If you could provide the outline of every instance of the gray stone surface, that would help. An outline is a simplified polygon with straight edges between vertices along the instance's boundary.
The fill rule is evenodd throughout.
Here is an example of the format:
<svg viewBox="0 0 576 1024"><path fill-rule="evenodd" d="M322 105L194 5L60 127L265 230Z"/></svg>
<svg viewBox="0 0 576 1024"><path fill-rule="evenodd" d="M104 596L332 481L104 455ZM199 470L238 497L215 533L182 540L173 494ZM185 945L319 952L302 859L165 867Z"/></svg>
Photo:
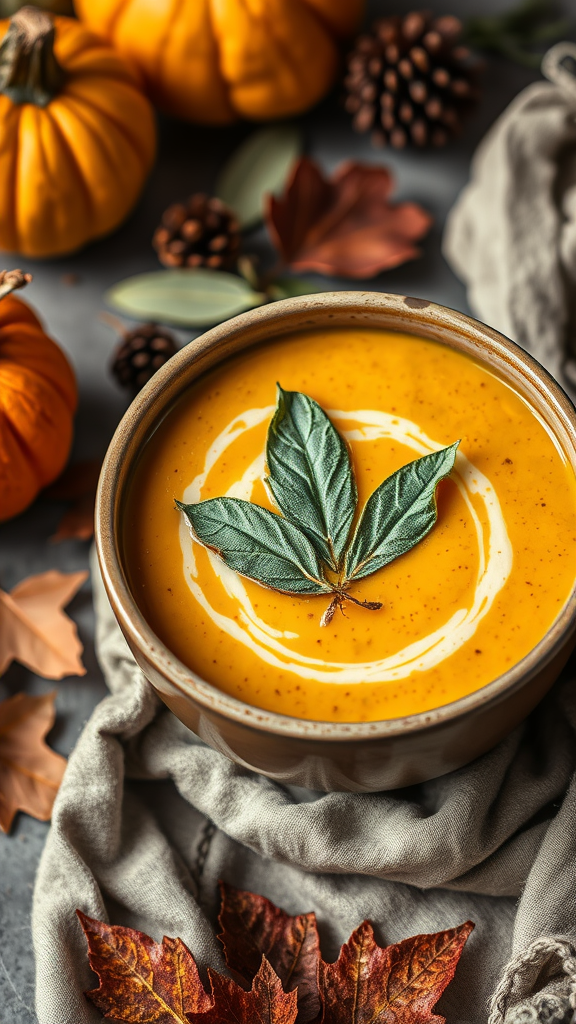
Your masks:
<svg viewBox="0 0 576 1024"><path fill-rule="evenodd" d="M212 130L166 122L161 125L160 157L135 214L118 233L73 257L42 263L25 262L35 279L26 296L71 355L79 380L81 399L76 425L75 459L101 456L127 403L110 377L107 366L114 341L112 333L98 318L105 288L127 275L158 267L149 239L165 205L197 189L210 191L218 168L250 127ZM471 152L489 125L510 100L535 75L503 62L491 62L486 70L484 99L461 140L442 151L394 153L372 151L367 140L351 133L347 118L331 100L303 119L308 151L328 169L349 157L392 166L397 176L397 196L418 201L433 213L436 222L421 259L375 279L370 288L423 296L467 312L465 293L439 254L443 218L466 180ZM32 1024L36 1019L33 1009L34 972L30 930L30 909L34 875L48 826L18 814L11 835L0 835L0 1024ZM106 694L93 651L93 617L88 582L69 607L85 646L86 676L53 684L14 664L0 680L0 700L20 691L42 694L56 688L57 722L49 737L52 747L67 755L96 703ZM53 567L68 571L87 567L88 545L71 540L55 546L49 542L63 508L41 497L25 514L0 527L0 586L7 590L24 577ZM509 5L499 0L454 3L453 12L500 10ZM403 0L393 5L374 2L373 10L409 10L411 5ZM267 254L265 235L259 232L250 247ZM345 280L325 281L326 288L349 288ZM18 257L2 260L7 267L22 264ZM443 14L451 4L429 4ZM78 276L75 284L65 283L67 273ZM183 343L192 335L182 333Z"/></svg>

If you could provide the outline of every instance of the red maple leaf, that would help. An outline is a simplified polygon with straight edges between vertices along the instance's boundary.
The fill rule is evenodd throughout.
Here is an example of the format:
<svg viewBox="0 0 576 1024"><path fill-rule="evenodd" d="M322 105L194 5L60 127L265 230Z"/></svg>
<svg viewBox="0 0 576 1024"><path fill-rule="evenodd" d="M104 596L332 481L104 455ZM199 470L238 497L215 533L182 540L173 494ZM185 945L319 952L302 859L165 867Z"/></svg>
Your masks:
<svg viewBox="0 0 576 1024"><path fill-rule="evenodd" d="M115 1021L163 1024L189 1024L189 1014L207 1011L213 1002L204 989L192 954L181 940L164 937L160 945L142 932L119 926L112 926L89 917L78 910L77 914L88 941L90 965L99 978L99 988L86 992L87 996L107 1018Z"/></svg>
<svg viewBox="0 0 576 1024"><path fill-rule="evenodd" d="M432 934L418 935L384 948L376 944L371 924L365 920L342 948L338 960L332 964L320 963L319 984L323 1010L322 1024L439 1024L444 1024L444 1018L432 1014L433 1008L453 976L464 945L474 926L470 921L454 929Z"/></svg>
<svg viewBox="0 0 576 1024"><path fill-rule="evenodd" d="M320 947L315 915L311 913L292 917L264 897L240 890L221 881L221 907L219 919L222 931L219 937L223 944L227 966L250 984L259 971L263 954L274 969L286 991L298 990L298 1021L304 1024L317 1018L320 1007L318 988L318 966L320 959Z"/></svg>
<svg viewBox="0 0 576 1024"><path fill-rule="evenodd" d="M77 912L88 941L90 964L99 977L99 987L85 993L109 1020L131 1024L295 1024L298 1012L296 984L301 996L301 1019L312 1020L311 1014L320 1007L320 1024L444 1024L443 1018L433 1014L434 1006L452 978L473 923L430 935L419 935L387 947L377 946L371 925L365 921L352 935L333 965L320 960L314 914L291 917L265 898L222 884L221 935L229 967L251 984L250 990L208 968L210 995L204 989L194 958L181 940L164 938L160 945L140 931L102 923Z"/></svg>
<svg viewBox="0 0 576 1024"><path fill-rule="evenodd" d="M280 197L268 196L266 222L273 242L286 263L294 270L309 270L352 278L367 278L421 255L414 243L427 233L432 223L432 217L417 204L409 202L393 204L388 200L395 184L388 168L351 162L342 163L331 179L325 178L317 165L306 157L297 162L284 194Z"/></svg>
<svg viewBox="0 0 576 1024"><path fill-rule="evenodd" d="M205 1013L189 1014L190 1024L295 1024L297 1013L297 996L295 991L288 993L284 992L279 978L265 957L262 957L260 969L255 976L251 990L247 991L239 986L236 982L208 969L208 973L212 988L213 1004Z"/></svg>

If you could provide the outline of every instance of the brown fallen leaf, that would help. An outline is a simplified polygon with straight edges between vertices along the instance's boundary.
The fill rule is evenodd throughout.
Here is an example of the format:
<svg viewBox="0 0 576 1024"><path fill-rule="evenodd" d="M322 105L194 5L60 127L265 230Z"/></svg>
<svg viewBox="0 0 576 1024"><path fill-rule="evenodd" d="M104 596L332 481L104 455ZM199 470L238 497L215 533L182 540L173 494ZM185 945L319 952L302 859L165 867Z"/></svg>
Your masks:
<svg viewBox="0 0 576 1024"><path fill-rule="evenodd" d="M124 1022L152 1022L156 1024L189 1024L189 1014L206 1012L212 1005L212 1000L204 990L192 954L181 940L164 937L160 945L143 933L129 928L109 925L89 917L78 910L77 914L88 941L90 965L101 981L99 987L87 992L87 996L108 1019Z"/></svg>
<svg viewBox="0 0 576 1024"><path fill-rule="evenodd" d="M432 935L419 935L383 949L376 944L371 926L366 920L352 935L335 964L324 963L319 956L315 914L291 917L263 897L221 883L222 903L220 921L228 966L252 983L250 990L208 968L211 995L204 990L193 956L180 940L164 938L161 946L139 931L101 923L77 912L88 939L90 964L99 976L100 987L85 993L110 1020L139 1024L294 1024L298 1013L297 992L283 990L296 984L296 973L308 994L304 1002L304 1012L309 1012L314 999L322 1024L445 1024L444 1019L431 1011L452 978L473 922ZM262 952L264 948L277 963L277 972ZM312 982L313 973L320 979L318 989Z"/></svg>
<svg viewBox="0 0 576 1024"><path fill-rule="evenodd" d="M250 984L256 976L264 954L288 992L297 989L298 1003L298 1021L302 1024L316 1019L320 1008L317 979L320 950L316 919L313 913L291 917L264 897L255 895L220 882L221 906L219 921L222 931L219 937L224 947L226 962L229 968Z"/></svg>
<svg viewBox="0 0 576 1024"><path fill-rule="evenodd" d="M71 506L61 518L56 532L50 539L55 543L67 539L89 540L94 534L94 508L97 486L101 468L101 460L90 460L69 465L61 475L44 493L48 499L71 502Z"/></svg>
<svg viewBox="0 0 576 1024"><path fill-rule="evenodd" d="M75 624L62 610L70 601L88 576L86 571L64 574L55 569L44 573L29 577L17 585L10 593L0 590L0 676L14 659L18 661L37 674L50 679L60 679L69 675L84 675L86 671L80 658L83 648L78 636Z"/></svg>
<svg viewBox="0 0 576 1024"><path fill-rule="evenodd" d="M190 1024L294 1024L297 1016L297 995L295 991L287 993L283 991L281 981L265 957L262 957L260 969L255 976L251 990L246 991L233 981L208 968L208 975L211 983L213 1004L207 1011L188 1015Z"/></svg>
<svg viewBox="0 0 576 1024"><path fill-rule="evenodd" d="M31 696L20 693L0 703L0 829L7 833L10 829L16 812L20 810L42 821L49 820L56 793L60 785L66 764L66 759L49 748L43 740L55 721L54 692L40 697Z"/></svg>
<svg viewBox="0 0 576 1024"><path fill-rule="evenodd" d="M367 278L421 255L414 243L427 233L432 223L432 217L416 203L406 202L395 204L388 202L395 182L388 168L351 162L341 164L331 179L325 178L317 164L307 158L302 158L297 163L282 197L268 196L266 221L272 240L285 262L295 271L309 270L352 278Z"/></svg>
<svg viewBox="0 0 576 1024"><path fill-rule="evenodd" d="M433 934L418 935L384 949L376 944L370 922L364 921L342 948L338 960L332 964L321 962L319 974L320 995L323 1006L323 1024L400 1024L445 1024L445 1018L431 1014L434 1006L453 977L465 943L474 926L470 921L456 928Z"/></svg>

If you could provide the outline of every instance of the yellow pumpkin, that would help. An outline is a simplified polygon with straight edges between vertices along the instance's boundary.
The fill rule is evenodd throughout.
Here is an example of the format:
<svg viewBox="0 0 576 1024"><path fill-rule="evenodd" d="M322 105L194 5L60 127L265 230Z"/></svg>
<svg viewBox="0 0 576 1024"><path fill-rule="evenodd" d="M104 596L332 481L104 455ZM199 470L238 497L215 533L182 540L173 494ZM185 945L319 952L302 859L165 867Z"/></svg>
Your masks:
<svg viewBox="0 0 576 1024"><path fill-rule="evenodd" d="M0 248L34 257L52 256L76 250L90 240L109 233L125 218L138 196L154 158L155 128L152 108L141 91L137 74L112 48L73 19L51 16L34 8L24 7L8 21L0 21Z"/></svg>
<svg viewBox="0 0 576 1024"><path fill-rule="evenodd" d="M259 120L299 114L319 100L329 90L338 68L338 39L353 32L361 17L365 0L179 0L75 0L76 13L90 28L112 41L119 52L135 61L142 71L152 98L165 111L193 121L217 124L231 122L239 116Z"/></svg>
<svg viewBox="0 0 576 1024"><path fill-rule="evenodd" d="M20 513L32 502L39 490L57 477L65 465L71 445L73 418L77 403L77 389L74 374L66 357L56 343L47 336L39 320L27 304L9 293L26 282L20 271L0 272L0 391L0 522Z"/></svg>

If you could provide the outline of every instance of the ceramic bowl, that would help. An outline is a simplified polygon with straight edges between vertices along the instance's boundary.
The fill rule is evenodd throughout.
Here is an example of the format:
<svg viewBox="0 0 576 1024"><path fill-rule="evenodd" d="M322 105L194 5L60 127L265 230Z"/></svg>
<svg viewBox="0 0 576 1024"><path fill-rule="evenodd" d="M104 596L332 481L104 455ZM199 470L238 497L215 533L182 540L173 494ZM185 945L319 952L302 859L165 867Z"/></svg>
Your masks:
<svg viewBox="0 0 576 1024"><path fill-rule="evenodd" d="M549 426L570 463L576 468L576 410L556 382L530 355L492 329L464 315L428 301L391 294L355 291L317 294L273 303L237 316L191 342L157 372L128 409L111 442L102 471L96 505L96 542L104 583L115 615L137 662L161 698L186 725L204 741L239 764L279 781L320 790L375 791L418 783L461 767L494 746L534 708L556 679L574 644L576 633L576 586L548 633L527 656L484 688L445 706L405 718L353 724L308 721L264 711L223 694L180 662L163 644L144 619L130 591L123 563L121 520L127 491L141 447L176 399L201 374L236 352L285 334L320 327L368 327L402 331L433 339L474 357L525 397Z"/></svg>

